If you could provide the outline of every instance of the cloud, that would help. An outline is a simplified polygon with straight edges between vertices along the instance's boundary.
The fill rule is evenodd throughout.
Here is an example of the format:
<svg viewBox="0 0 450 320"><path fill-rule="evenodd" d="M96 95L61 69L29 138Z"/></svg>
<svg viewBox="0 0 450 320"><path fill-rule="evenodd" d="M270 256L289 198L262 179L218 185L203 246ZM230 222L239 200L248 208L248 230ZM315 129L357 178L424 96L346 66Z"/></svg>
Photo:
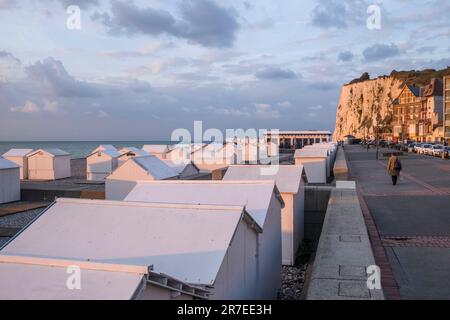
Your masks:
<svg viewBox="0 0 450 320"><path fill-rule="evenodd" d="M342 29L347 28L352 25L363 23L367 16L368 3L364 0L349 0L345 1L339 0L322 0L312 9L311 16L312 24L318 27L327 29L332 28Z"/></svg>
<svg viewBox="0 0 450 320"><path fill-rule="evenodd" d="M15 0L0 0L0 10L7 10L16 7L17 3L17 1Z"/></svg>
<svg viewBox="0 0 450 320"><path fill-rule="evenodd" d="M98 6L99 5L99 1L97 0L56 0L61 3L61 5L65 8L69 7L71 5L76 5L80 7L82 9L86 9L90 7Z"/></svg>
<svg viewBox="0 0 450 320"><path fill-rule="evenodd" d="M57 102L55 101L51 101L47 99L44 98L43 101L43 110L49 112L54 113L59 111L59 106Z"/></svg>
<svg viewBox="0 0 450 320"><path fill-rule="evenodd" d="M438 47L436 46L425 46L418 48L416 51L420 54L430 53L434 53Z"/></svg>
<svg viewBox="0 0 450 320"><path fill-rule="evenodd" d="M157 43L150 43L133 50L116 50L104 51L100 52L100 55L119 59L128 58L134 58L154 56L154 55L163 50L168 48L172 48L175 46L171 43L163 43L165 44Z"/></svg>
<svg viewBox="0 0 450 320"><path fill-rule="evenodd" d="M339 88L340 84L335 82L319 81L320 82L315 82L309 83L309 86L314 89L318 90L323 91L331 90Z"/></svg>
<svg viewBox="0 0 450 320"><path fill-rule="evenodd" d="M31 101L27 100L23 106L19 106L11 107L10 110L12 112L17 112L29 114L33 114L38 113L41 111L40 107Z"/></svg>
<svg viewBox="0 0 450 320"><path fill-rule="evenodd" d="M56 96L67 97L93 97L98 95L99 93L94 86L86 82L76 80L67 72L62 63L62 62L51 57L50 57L26 67L25 66L25 71L32 80L44 83L45 85L49 86L52 91Z"/></svg>
<svg viewBox="0 0 450 320"><path fill-rule="evenodd" d="M105 118L109 117L109 114L103 110L98 110L97 113L97 117L100 118Z"/></svg>
<svg viewBox="0 0 450 320"><path fill-rule="evenodd" d="M276 105L282 108L288 108L292 107L292 103L289 101L285 101L283 102L276 103L278 104Z"/></svg>
<svg viewBox="0 0 450 320"><path fill-rule="evenodd" d="M255 104L254 108L255 106L254 114L257 118L264 119L276 119L280 118L281 115L279 110L275 109L269 104Z"/></svg>
<svg viewBox="0 0 450 320"><path fill-rule="evenodd" d="M350 51L342 51L344 52L340 52L338 56L338 61L344 62L348 62L353 60L354 56L352 52Z"/></svg>
<svg viewBox="0 0 450 320"><path fill-rule="evenodd" d="M146 35L155 36L166 34L192 42L207 47L232 47L236 38L236 33L239 28L239 24L237 20L237 14L234 9L222 7L213 1L209 0L190 0L180 2L178 6L181 14L181 19L175 18L170 12L163 10L155 9L151 7L139 8L132 2L122 2L115 0L111 1L111 16L107 13L95 13L91 19L99 21L106 26L110 35L117 36L125 35L129 36L142 34Z"/></svg>
<svg viewBox="0 0 450 320"><path fill-rule="evenodd" d="M246 110L245 109L233 108L229 107L221 108L210 106L209 106L205 108L207 111L211 111L218 115L224 116L241 117L250 117L251 114Z"/></svg>
<svg viewBox="0 0 450 320"><path fill-rule="evenodd" d="M317 105L313 106L309 106L308 109L308 110L319 111L317 110L322 110L323 108L323 106L321 105Z"/></svg>
<svg viewBox="0 0 450 320"><path fill-rule="evenodd" d="M12 60L18 63L21 63L21 61L12 54L6 51L4 51L0 50L0 59Z"/></svg>
<svg viewBox="0 0 450 320"><path fill-rule="evenodd" d="M363 52L364 60L366 62L370 62L382 60L387 58L396 56L400 54L400 50L399 49L396 45L392 43L391 45L381 44L375 44L371 46L366 48Z"/></svg>
<svg viewBox="0 0 450 320"><path fill-rule="evenodd" d="M56 101L52 101L46 98L43 99L42 107L40 106L36 103L30 100L27 100L24 105L11 107L10 112L16 113L35 114L39 113L44 112L54 113L59 112L59 106L57 102Z"/></svg>
<svg viewBox="0 0 450 320"><path fill-rule="evenodd" d="M291 70L287 69L283 69L276 67L269 67L255 73L256 78L264 80L270 80L291 79L295 79L297 78L297 74Z"/></svg>

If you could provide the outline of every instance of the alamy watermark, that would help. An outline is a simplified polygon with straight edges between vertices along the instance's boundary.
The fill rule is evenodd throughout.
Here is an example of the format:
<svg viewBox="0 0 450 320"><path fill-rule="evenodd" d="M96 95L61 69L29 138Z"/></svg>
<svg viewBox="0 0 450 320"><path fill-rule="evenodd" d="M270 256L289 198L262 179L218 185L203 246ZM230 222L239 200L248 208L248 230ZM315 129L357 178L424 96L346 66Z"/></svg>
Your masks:
<svg viewBox="0 0 450 320"><path fill-rule="evenodd" d="M75 5L71 5L67 7L66 12L69 15L66 21L66 27L70 30L80 30L81 28L81 9L79 6Z"/></svg>
<svg viewBox="0 0 450 320"><path fill-rule="evenodd" d="M379 266L375 265L371 265L366 268L367 279L367 288L370 290L381 290L381 271Z"/></svg>
<svg viewBox="0 0 450 320"><path fill-rule="evenodd" d="M81 270L79 266L75 265L71 265L66 268L66 273L69 274L69 275L66 281L66 285L67 289L72 290L81 290Z"/></svg>
<svg viewBox="0 0 450 320"><path fill-rule="evenodd" d="M367 14L369 14L369 16L366 21L366 25L369 30L380 30L381 28L381 7L373 4L373 5L368 6L367 10Z"/></svg>
<svg viewBox="0 0 450 320"><path fill-rule="evenodd" d="M278 145L278 139L271 139L278 134L279 130L255 129L226 129L225 134L220 129L214 128L209 128L204 130L202 121L194 121L193 132L185 128L179 128L173 131L171 137L171 141L179 141L170 153L170 160L175 164L186 164L192 161L197 164L212 165L253 164L268 165L261 168L261 175L275 175L278 171L279 160Z"/></svg>

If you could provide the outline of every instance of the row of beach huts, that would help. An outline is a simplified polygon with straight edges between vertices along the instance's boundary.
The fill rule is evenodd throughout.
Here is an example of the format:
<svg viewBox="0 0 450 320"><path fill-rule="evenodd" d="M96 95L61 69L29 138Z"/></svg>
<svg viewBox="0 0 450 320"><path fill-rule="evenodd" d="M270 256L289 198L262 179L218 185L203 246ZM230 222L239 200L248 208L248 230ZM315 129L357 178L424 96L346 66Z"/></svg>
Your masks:
<svg viewBox="0 0 450 320"><path fill-rule="evenodd" d="M275 299L281 286L282 265L294 265L297 250L304 238L304 219L305 183L322 184L330 178L337 149L333 142L309 146L295 152L295 165L236 164L236 156L231 151L225 158L222 153L204 152L209 145L189 149L187 160L180 164L173 152L180 153L176 148L168 146L149 146L142 149L128 148L118 150L111 146L100 146L87 157L87 178L91 180L105 180L105 200L95 200L58 198L23 230L0 248L0 299ZM11 150L0 158L1 203L20 199L20 180L28 171L28 179L36 177L34 171L70 171L70 155L62 151L40 149L26 153ZM204 164L217 168L224 158L226 171L221 180L191 180ZM19 187L19 198L8 198L5 190ZM59 179L59 173L55 172L38 179ZM219 156L221 161L209 161ZM195 152L201 152L204 158L199 157Z"/></svg>

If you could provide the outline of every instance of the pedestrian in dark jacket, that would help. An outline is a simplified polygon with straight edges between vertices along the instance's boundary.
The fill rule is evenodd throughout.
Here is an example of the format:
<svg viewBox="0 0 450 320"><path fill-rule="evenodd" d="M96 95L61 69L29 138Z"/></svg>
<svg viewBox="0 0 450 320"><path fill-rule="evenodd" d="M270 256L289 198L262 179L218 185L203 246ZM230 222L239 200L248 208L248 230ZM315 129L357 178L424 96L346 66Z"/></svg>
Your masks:
<svg viewBox="0 0 450 320"><path fill-rule="evenodd" d="M389 159L387 168L389 176L390 175L391 176L393 185L396 185L397 183L398 178L402 169L402 166L400 160L397 156L392 155Z"/></svg>

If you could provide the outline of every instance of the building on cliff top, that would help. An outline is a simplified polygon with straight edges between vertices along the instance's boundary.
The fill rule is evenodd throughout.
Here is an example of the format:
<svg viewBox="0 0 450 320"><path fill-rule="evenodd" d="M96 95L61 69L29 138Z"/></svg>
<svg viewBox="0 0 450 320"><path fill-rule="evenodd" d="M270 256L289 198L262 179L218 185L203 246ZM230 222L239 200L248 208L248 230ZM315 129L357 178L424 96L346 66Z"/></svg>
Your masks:
<svg viewBox="0 0 450 320"><path fill-rule="evenodd" d="M438 79L432 79L429 85L422 87L417 87L409 85L404 86L398 98L394 101L393 110L393 120L392 124L393 130L393 141L406 141L410 140L422 142L429 142L442 141L443 137L443 87L442 82Z"/></svg>
<svg viewBox="0 0 450 320"><path fill-rule="evenodd" d="M443 112L444 116L443 125L444 123L443 131L445 142L450 145L450 76L446 76L445 78L444 76L444 89L445 89L443 93L444 95L444 105Z"/></svg>

